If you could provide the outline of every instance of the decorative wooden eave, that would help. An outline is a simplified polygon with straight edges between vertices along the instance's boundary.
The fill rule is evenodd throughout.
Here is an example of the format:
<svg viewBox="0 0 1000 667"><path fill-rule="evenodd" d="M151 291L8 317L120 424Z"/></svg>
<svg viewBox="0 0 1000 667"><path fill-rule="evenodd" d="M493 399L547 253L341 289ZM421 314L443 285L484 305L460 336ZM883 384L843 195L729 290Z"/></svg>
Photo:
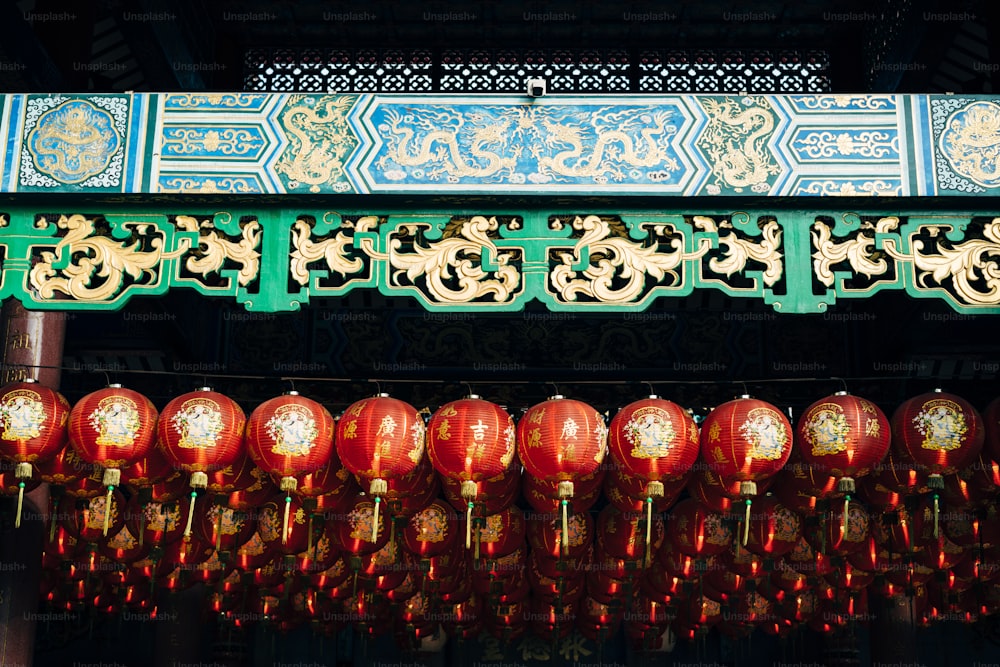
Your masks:
<svg viewBox="0 0 1000 667"><path fill-rule="evenodd" d="M969 96L817 95L566 97L421 96L188 93L184 94L10 95L0 97L0 134L4 147L0 185L8 197L0 210L0 298L14 297L33 310L117 309L132 297L158 295L184 287L237 301L253 312L280 312L360 288L413 297L430 311L520 310L535 299L554 311L645 311L660 297L683 297L706 288L761 301L782 313L822 312L836 303L888 290L943 300L960 313L1000 314L1000 217L992 197L1000 192L1000 106L996 99Z"/></svg>

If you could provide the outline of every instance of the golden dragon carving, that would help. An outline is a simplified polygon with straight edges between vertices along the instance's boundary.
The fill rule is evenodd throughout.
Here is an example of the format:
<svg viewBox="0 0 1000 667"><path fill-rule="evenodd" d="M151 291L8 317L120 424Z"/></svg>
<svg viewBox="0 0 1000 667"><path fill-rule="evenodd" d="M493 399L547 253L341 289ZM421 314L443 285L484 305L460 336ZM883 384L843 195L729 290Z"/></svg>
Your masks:
<svg viewBox="0 0 1000 667"><path fill-rule="evenodd" d="M343 174L343 158L353 144L344 138L350 135L346 121L346 115L355 100L349 96L321 98L314 107L302 102L304 96L297 96L289 99L290 106L280 115L284 128L293 138L292 144L275 165L275 171L284 174L295 184L302 183L308 185L310 192L320 192L322 184L333 185Z"/></svg>
<svg viewBox="0 0 1000 667"><path fill-rule="evenodd" d="M662 165L665 169L674 170L679 166L657 142L656 137L667 133L667 115L657 114L656 125L640 129L641 144L646 149L640 153L632 136L620 130L597 130L595 143L584 137L584 128L543 120L542 125L549 132L544 142L551 147L558 144L566 144L573 147L550 156L541 156L538 160L540 171L550 170L563 176L592 177L615 171L608 161L612 157L634 167L656 167ZM619 143L623 149L620 155L608 148ZM586 149L590 149L589 157L583 159Z"/></svg>
<svg viewBox="0 0 1000 667"><path fill-rule="evenodd" d="M767 178L779 170L766 149L766 143L775 126L774 114L764 106L765 100L760 100L762 106L753 106L741 109L735 101L727 99L723 103L709 98L703 100L702 104L711 119L700 142L706 144L706 151L713 160L712 170L716 177L729 186L737 189L766 185Z"/></svg>
<svg viewBox="0 0 1000 667"><path fill-rule="evenodd" d="M484 161L486 166L478 166L474 163L469 163L463 155L458 138L462 120L455 130L437 129L424 134L415 152L411 146L415 134L413 129L403 123L403 119L393 111L387 116L389 129L400 138L386 155L399 165L415 167L439 162L439 167L430 170L431 175L445 174L455 177L487 177L505 169L512 169L516 164L515 157L505 157L484 149L487 145L505 145L507 132L510 123L508 119L473 129L468 151L469 155Z"/></svg>

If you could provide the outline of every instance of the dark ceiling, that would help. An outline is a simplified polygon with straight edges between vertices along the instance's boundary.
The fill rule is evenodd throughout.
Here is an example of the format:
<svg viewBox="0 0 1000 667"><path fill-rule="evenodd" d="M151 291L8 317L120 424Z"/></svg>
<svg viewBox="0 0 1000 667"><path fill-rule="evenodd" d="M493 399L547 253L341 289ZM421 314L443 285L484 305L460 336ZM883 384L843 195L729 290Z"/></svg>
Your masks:
<svg viewBox="0 0 1000 667"><path fill-rule="evenodd" d="M102 91L243 90L246 52L263 48L425 48L437 53L445 49L682 49L704 53L740 49L824 50L829 54L831 92L930 92L989 93L995 91L997 52L989 48L1000 22L996 3L972 0L843 0L836 2L765 0L742 2L718 0L672 3L646 1L620 2L453 1L407 2L376 0L364 2L193 0L16 0L0 8L0 89L6 92L58 91Z"/></svg>

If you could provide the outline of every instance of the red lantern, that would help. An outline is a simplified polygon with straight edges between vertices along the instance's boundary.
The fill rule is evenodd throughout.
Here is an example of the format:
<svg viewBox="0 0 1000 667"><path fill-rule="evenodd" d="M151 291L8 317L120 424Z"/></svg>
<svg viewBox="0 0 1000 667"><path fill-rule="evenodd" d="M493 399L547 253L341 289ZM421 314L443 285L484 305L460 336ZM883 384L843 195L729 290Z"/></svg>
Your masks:
<svg viewBox="0 0 1000 667"><path fill-rule="evenodd" d="M53 458L66 443L68 414L70 410L68 402L61 394L30 379L24 381L8 384L0 390L0 455L16 463L15 477L18 481L18 500L15 527L20 526L26 480L33 476L33 464Z"/></svg>
<svg viewBox="0 0 1000 667"><path fill-rule="evenodd" d="M158 413L153 404L144 396L115 383L106 388L88 394L73 406L69 416L69 441L84 461L104 466L103 485L108 488L108 498L121 481L121 470L146 455L153 444ZM105 523L105 535L109 526Z"/></svg>
<svg viewBox="0 0 1000 667"><path fill-rule="evenodd" d="M802 534L802 520L799 515L779 502L773 496L767 496L756 504L750 520L749 540L746 545L747 549L762 557L780 557L792 550Z"/></svg>
<svg viewBox="0 0 1000 667"><path fill-rule="evenodd" d="M609 451L612 457L624 470L626 474L646 481L646 503L647 525L651 525L654 498L662 498L666 492L664 481L680 481L689 473L697 458L700 450L697 424L688 412L674 403L651 395L646 399L633 402L618 412L612 420L609 429ZM649 562L648 550L645 558Z"/></svg>
<svg viewBox="0 0 1000 667"><path fill-rule="evenodd" d="M173 466L191 474L189 483L192 489L190 508L184 535L190 537L197 489L206 489L209 482L208 472L224 469L238 461L244 450L244 431L246 420L244 412L235 401L205 386L195 391L176 397L165 406L159 418L157 430L158 445Z"/></svg>
<svg viewBox="0 0 1000 667"><path fill-rule="evenodd" d="M985 438L985 431L982 418L971 404L959 397L938 390L912 398L899 406L893 415L892 426L894 442L900 450L919 466L924 467L929 472L928 485L934 493L934 536L938 536L939 493L944 487L944 475L954 473L975 461L982 449Z"/></svg>
<svg viewBox="0 0 1000 667"><path fill-rule="evenodd" d="M671 542L685 555L702 558L723 553L730 547L733 538L732 531L721 514L712 511L691 497L677 503L672 509L668 518L670 528L668 532Z"/></svg>
<svg viewBox="0 0 1000 667"><path fill-rule="evenodd" d="M403 401L381 394L357 402L348 407L337 426L335 443L338 454L346 469L370 482L369 493L374 499L374 520L371 527L373 542L379 529L379 516L382 497L388 492L388 480L408 474L422 461L425 444L425 424L414 407Z"/></svg>
<svg viewBox="0 0 1000 667"><path fill-rule="evenodd" d="M838 392L811 405L803 414L796 431L798 453L803 461L838 479L838 492L845 495L845 508L855 492L855 478L867 475L888 453L891 437L888 419L876 405L864 399L850 395L845 392Z"/></svg>
<svg viewBox="0 0 1000 667"><path fill-rule="evenodd" d="M434 469L444 477L461 482L461 495L467 504L467 522L466 549L471 547L472 514L479 487L476 483L496 478L508 469L516 453L514 420L504 409L475 395L448 403L433 414L428 424L427 441L427 452Z"/></svg>
<svg viewBox="0 0 1000 667"><path fill-rule="evenodd" d="M328 464L333 450L334 419L322 405L293 391L284 395L267 400L253 411L246 425L246 441L249 454L258 467L267 473L280 477L280 490L285 493L282 539L283 543L287 542L291 494L298 486L297 476L314 472Z"/></svg>
<svg viewBox="0 0 1000 667"><path fill-rule="evenodd" d="M700 440L701 454L709 469L717 473L724 484L740 482L740 494L746 501L746 518L744 522L743 544L747 542L751 499L758 492L757 483L779 471L789 458L792 446L792 429L785 415L772 404L744 396L719 406L709 413L702 426Z"/></svg>
<svg viewBox="0 0 1000 667"><path fill-rule="evenodd" d="M429 558L450 551L455 543L457 538L458 517L453 508L442 501L438 500L431 503L425 508L410 518L402 532L403 536L402 547L411 553L422 558Z"/></svg>
<svg viewBox="0 0 1000 667"><path fill-rule="evenodd" d="M574 480L597 471L606 455L607 427L601 414L584 403L557 395L528 409L518 424L517 433L518 457L529 475L538 479L557 483L563 518L563 547L568 546L568 504L574 493Z"/></svg>
<svg viewBox="0 0 1000 667"><path fill-rule="evenodd" d="M943 475L954 473L974 462L981 451L985 438L985 431L982 418L971 404L959 397L937 390L910 399L899 406L893 415L892 428L895 444L917 464L926 467L931 476L927 482L932 489L943 489Z"/></svg>

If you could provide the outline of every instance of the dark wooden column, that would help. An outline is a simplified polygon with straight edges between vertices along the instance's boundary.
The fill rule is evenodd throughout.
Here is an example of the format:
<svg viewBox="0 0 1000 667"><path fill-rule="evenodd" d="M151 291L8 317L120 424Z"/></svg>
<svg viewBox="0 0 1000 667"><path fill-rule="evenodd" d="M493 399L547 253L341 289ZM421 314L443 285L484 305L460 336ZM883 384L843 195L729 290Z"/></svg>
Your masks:
<svg viewBox="0 0 1000 667"><path fill-rule="evenodd" d="M28 667L33 662L36 616L38 611L41 568L41 556L45 532L44 522L39 519L48 507L48 487L43 484L25 497L24 518L19 528L14 528L15 502L5 498L0 506L0 664ZM1 322L4 339L0 385L30 377L53 389L59 388L66 317L63 313L26 311L18 301L10 300L3 306Z"/></svg>

